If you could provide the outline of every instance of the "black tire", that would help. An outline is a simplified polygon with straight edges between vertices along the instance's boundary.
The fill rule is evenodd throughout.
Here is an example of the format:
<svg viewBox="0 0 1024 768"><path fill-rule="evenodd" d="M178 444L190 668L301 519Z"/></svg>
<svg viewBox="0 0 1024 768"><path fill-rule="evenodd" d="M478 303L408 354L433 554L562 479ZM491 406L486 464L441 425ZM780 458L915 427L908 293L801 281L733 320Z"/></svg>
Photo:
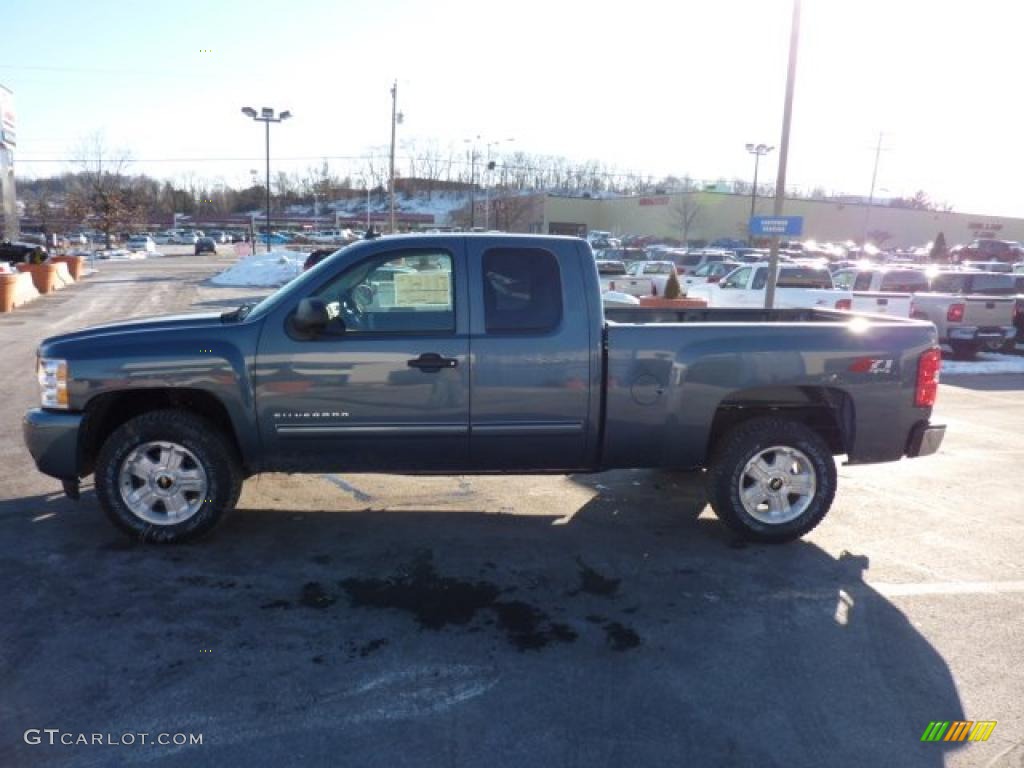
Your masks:
<svg viewBox="0 0 1024 768"><path fill-rule="evenodd" d="M705 479L707 497L717 517L739 536L748 540L771 543L781 543L798 539L818 525L830 509L836 491L837 477L835 462L827 445L817 433L800 423L780 418L765 417L753 419L738 425L724 435L715 446ZM746 464L761 452L776 445L796 449L807 458L817 486L806 509L793 519L779 523L765 523L747 512L740 497L740 488Z"/></svg>
<svg viewBox="0 0 1024 768"><path fill-rule="evenodd" d="M965 361L972 361L976 359L979 349L978 343L974 342L951 341L950 346L952 350L952 356L954 360Z"/></svg>
<svg viewBox="0 0 1024 768"><path fill-rule="evenodd" d="M208 532L233 509L240 495L243 478L237 453L229 440L221 435L217 427L202 417L186 411L174 410L159 410L146 413L131 419L114 431L105 441L98 455L95 470L95 487L101 506L114 524L133 539L158 544L174 544L194 539ZM119 485L119 474L123 463L138 446L151 441L165 441L181 445L194 455L206 475L207 491L199 509L191 517L177 524L155 524L136 515L122 497Z"/></svg>

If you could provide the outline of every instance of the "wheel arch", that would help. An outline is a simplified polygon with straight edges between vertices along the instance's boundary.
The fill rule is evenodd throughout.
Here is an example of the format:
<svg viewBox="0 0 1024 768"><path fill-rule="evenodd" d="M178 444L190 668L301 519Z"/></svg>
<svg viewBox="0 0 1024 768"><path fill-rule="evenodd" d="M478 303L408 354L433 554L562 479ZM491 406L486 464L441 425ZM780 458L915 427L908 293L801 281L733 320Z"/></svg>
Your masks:
<svg viewBox="0 0 1024 768"><path fill-rule="evenodd" d="M84 476L92 473L95 467L95 461L104 442L116 429L131 419L147 412L166 409L181 409L205 418L218 428L228 439L247 473L251 470L230 413L222 401L210 392L194 388L151 388L111 392L102 394L90 400L86 407L83 428L79 436L78 446L80 475Z"/></svg>
<svg viewBox="0 0 1024 768"><path fill-rule="evenodd" d="M752 419L768 416L792 420L806 425L821 437L834 455L848 454L855 437L855 408L852 397L842 389L827 387L801 386L797 387L761 387L745 389L732 393L720 402L711 423L705 454L710 457L721 438L735 427Z"/></svg>

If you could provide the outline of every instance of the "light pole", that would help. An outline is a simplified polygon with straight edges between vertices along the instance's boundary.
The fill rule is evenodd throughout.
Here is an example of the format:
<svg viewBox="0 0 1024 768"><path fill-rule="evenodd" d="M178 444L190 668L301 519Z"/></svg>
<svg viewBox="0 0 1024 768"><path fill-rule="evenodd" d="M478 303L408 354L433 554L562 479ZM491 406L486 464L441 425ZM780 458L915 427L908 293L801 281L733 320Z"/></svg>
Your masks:
<svg viewBox="0 0 1024 768"><path fill-rule="evenodd" d="M476 179L475 166L477 154L476 143L482 138L478 135L473 138L464 139L464 143L471 144L471 166L470 189L470 230L472 231L475 227L475 189Z"/></svg>
<svg viewBox="0 0 1024 768"><path fill-rule="evenodd" d="M243 107L242 113L258 122L264 122L266 129L266 249L267 253L271 250L270 233L271 203L270 170L270 124L281 122L293 116L289 111L283 111L276 115L274 109L263 107L259 114L252 107ZM255 243L252 250L255 254Z"/></svg>
<svg viewBox="0 0 1024 768"><path fill-rule="evenodd" d="M396 231L395 212L395 158L396 126L404 121L404 114L397 111L397 78L393 83L391 91L392 101L391 135L390 154L390 230L393 235Z"/></svg>
<svg viewBox="0 0 1024 768"><path fill-rule="evenodd" d="M769 146L765 144L755 144L749 143L745 145L745 150L755 156L755 162L753 184L751 195L750 217L751 221L755 216L759 163L760 158L774 150L774 146ZM753 241L753 236L749 231L749 223L748 226L748 245L752 245Z"/></svg>
<svg viewBox="0 0 1024 768"><path fill-rule="evenodd" d="M503 143L513 142L515 138L507 138L499 140L487 142L486 145L487 152L486 156L487 160L485 168L488 175L485 184L485 218L484 227L486 231L489 227L489 220L490 198L489 191L490 172L494 170L495 164L491 159L491 147L499 145Z"/></svg>

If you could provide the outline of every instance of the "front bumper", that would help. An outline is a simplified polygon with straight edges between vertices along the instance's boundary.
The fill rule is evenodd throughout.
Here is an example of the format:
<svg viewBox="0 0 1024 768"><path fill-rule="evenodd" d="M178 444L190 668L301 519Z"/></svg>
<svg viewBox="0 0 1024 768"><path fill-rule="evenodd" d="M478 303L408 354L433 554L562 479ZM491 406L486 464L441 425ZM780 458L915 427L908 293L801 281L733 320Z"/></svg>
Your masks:
<svg viewBox="0 0 1024 768"><path fill-rule="evenodd" d="M57 412L37 408L27 411L23 421L23 435L25 443L40 472L59 479L77 479L79 467L78 456L79 433L84 415L80 413Z"/></svg>
<svg viewBox="0 0 1024 768"><path fill-rule="evenodd" d="M908 438L906 456L912 458L930 455L937 452L944 438L946 425L933 425L927 422L920 422L913 427Z"/></svg>

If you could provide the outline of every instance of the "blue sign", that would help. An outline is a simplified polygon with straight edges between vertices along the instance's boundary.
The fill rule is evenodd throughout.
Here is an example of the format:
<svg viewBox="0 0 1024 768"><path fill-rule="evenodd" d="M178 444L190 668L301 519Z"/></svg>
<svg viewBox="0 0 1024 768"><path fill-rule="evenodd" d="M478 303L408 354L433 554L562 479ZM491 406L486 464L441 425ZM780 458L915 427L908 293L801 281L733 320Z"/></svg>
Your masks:
<svg viewBox="0 0 1024 768"><path fill-rule="evenodd" d="M757 216L750 219L750 231L751 235L768 236L802 236L803 224L803 216L777 217Z"/></svg>

